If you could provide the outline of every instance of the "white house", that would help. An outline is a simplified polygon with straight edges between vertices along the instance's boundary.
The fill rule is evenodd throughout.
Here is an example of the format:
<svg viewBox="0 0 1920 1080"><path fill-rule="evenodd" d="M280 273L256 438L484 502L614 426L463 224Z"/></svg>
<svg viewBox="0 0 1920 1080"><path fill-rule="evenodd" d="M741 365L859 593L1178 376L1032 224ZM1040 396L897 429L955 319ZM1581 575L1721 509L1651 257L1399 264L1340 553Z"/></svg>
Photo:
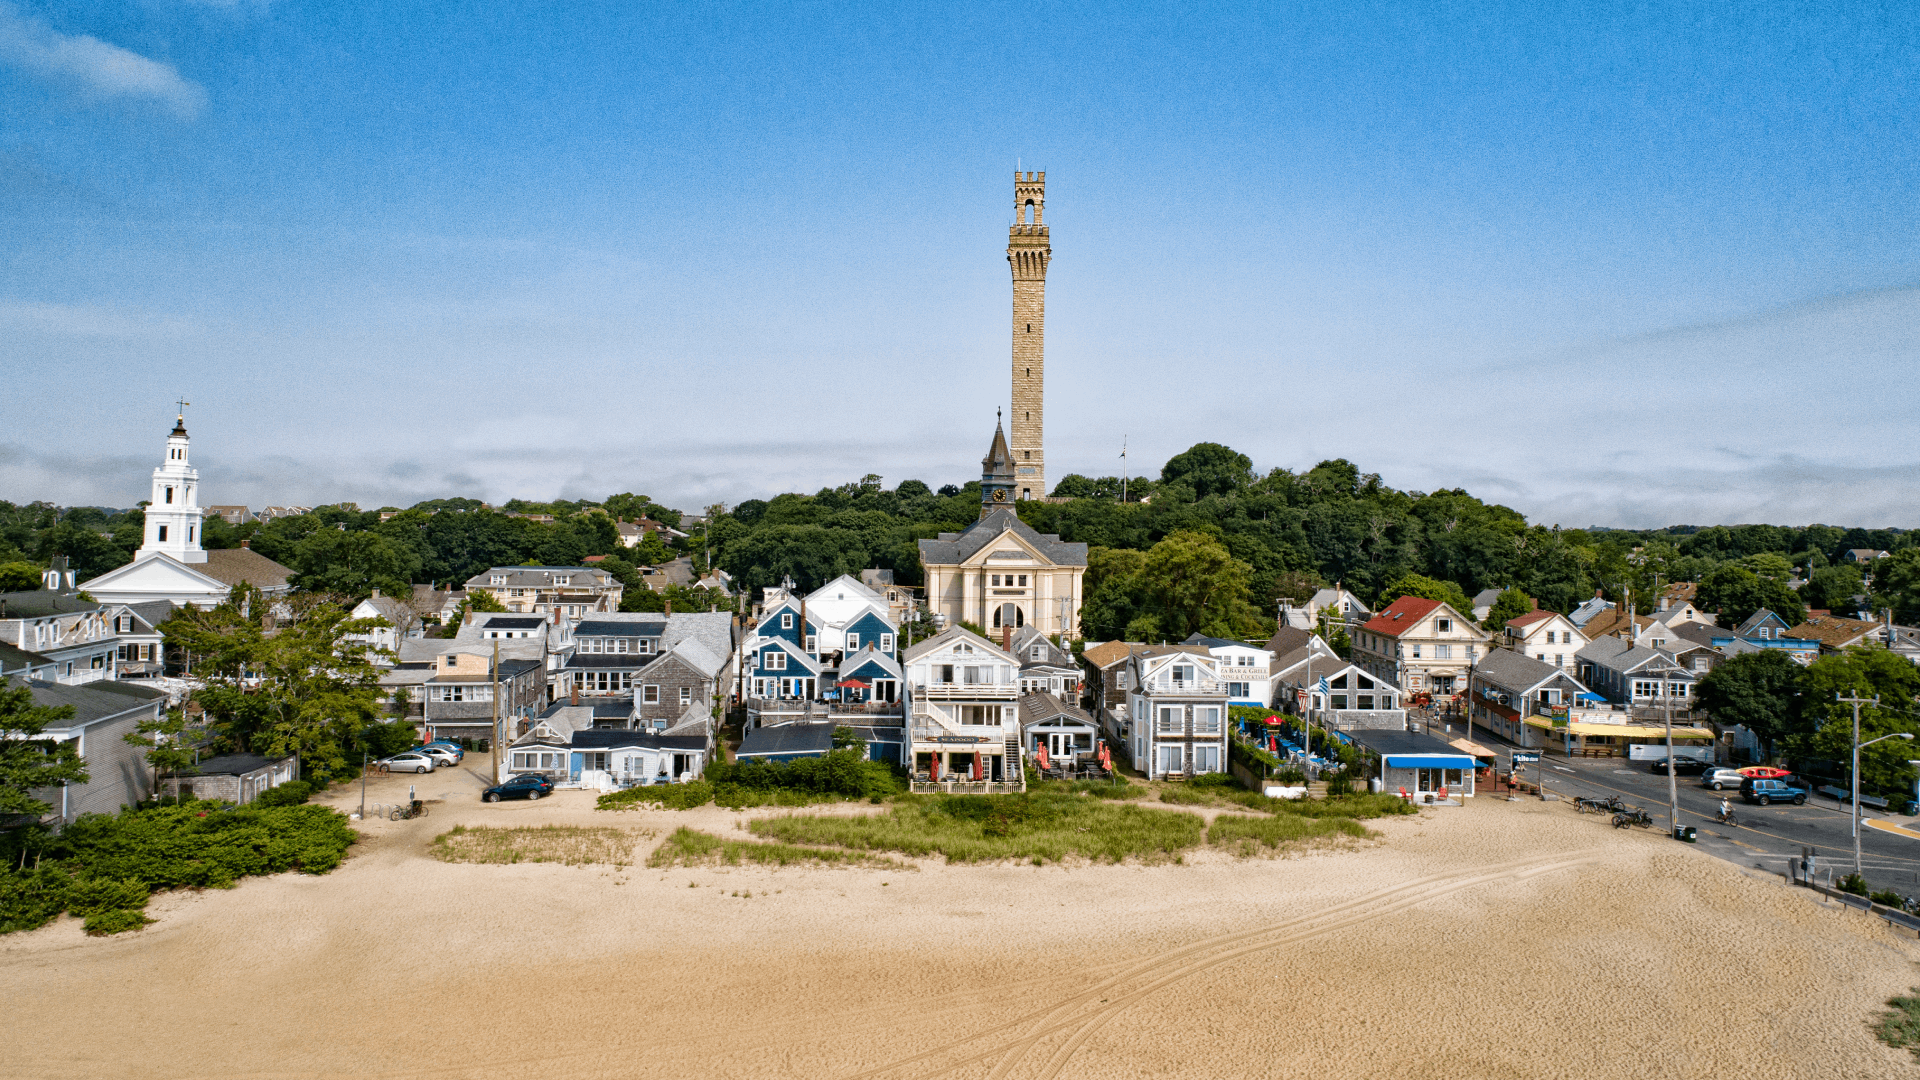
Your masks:
<svg viewBox="0 0 1920 1080"><path fill-rule="evenodd" d="M1566 615L1542 609L1535 609L1509 620L1494 641L1499 646L1570 672L1577 666L1573 656L1591 640Z"/></svg>
<svg viewBox="0 0 1920 1080"><path fill-rule="evenodd" d="M1333 621L1349 626L1365 621L1373 616L1371 610L1352 593L1337 585L1331 588L1321 588L1303 605L1283 602L1280 608L1279 625L1308 629L1316 628L1321 611L1327 611Z"/></svg>
<svg viewBox="0 0 1920 1080"><path fill-rule="evenodd" d="M1025 790L1020 766L1018 700L1019 659L957 625L912 646L901 661L911 690L910 745L914 790L939 790L956 780L988 785L987 790Z"/></svg>
<svg viewBox="0 0 1920 1080"><path fill-rule="evenodd" d="M72 594L43 590L0 594L0 640L38 658L24 665L38 673L51 663L54 681L69 686L116 678L119 643L108 614L119 609L80 599Z"/></svg>

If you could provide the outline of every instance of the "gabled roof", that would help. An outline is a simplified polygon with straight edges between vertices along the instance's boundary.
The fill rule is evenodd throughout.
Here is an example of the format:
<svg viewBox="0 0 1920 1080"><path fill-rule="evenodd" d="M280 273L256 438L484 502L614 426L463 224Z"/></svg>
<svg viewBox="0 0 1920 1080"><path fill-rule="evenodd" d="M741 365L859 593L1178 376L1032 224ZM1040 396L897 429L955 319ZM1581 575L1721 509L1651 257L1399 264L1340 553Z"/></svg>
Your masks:
<svg viewBox="0 0 1920 1080"><path fill-rule="evenodd" d="M1559 617L1564 618L1560 613L1544 609L1535 609L1507 620L1507 626L1525 628Z"/></svg>
<svg viewBox="0 0 1920 1080"><path fill-rule="evenodd" d="M856 677L863 671L877 670L885 676L897 679L902 677L901 667L889 655L870 648L864 648L843 659L839 671L841 679Z"/></svg>
<svg viewBox="0 0 1920 1080"><path fill-rule="evenodd" d="M1440 602L1414 596L1403 596L1378 613L1360 628L1365 631L1387 637L1398 637L1441 607L1446 606Z"/></svg>
<svg viewBox="0 0 1920 1080"><path fill-rule="evenodd" d="M1675 637L1696 645L1714 647L1714 638L1726 636L1726 632L1712 626L1695 622L1684 622L1670 627Z"/></svg>
<svg viewBox="0 0 1920 1080"><path fill-rule="evenodd" d="M1763 608L1753 613L1734 630L1735 635L1743 637L1751 635L1758 628L1771 622L1784 628L1786 624L1779 616L1770 610Z"/></svg>
<svg viewBox="0 0 1920 1080"><path fill-rule="evenodd" d="M726 657L716 656L700 641L689 637L681 640L672 645L664 655L678 658L703 676L711 678L726 666Z"/></svg>
<svg viewBox="0 0 1920 1080"><path fill-rule="evenodd" d="M807 595L808 603L845 600L848 594L876 605L884 605L884 599L852 574L842 574Z"/></svg>
<svg viewBox="0 0 1920 1080"><path fill-rule="evenodd" d="M1316 665L1311 672L1313 686L1317 686L1323 680L1330 680L1352 673L1371 681L1376 688L1398 695L1403 694L1402 690L1390 680L1364 668L1355 663L1332 656L1332 664L1323 666L1320 662L1324 657L1316 656ZM1297 663L1284 674L1280 681L1285 685L1296 687L1306 687L1308 671L1304 663ZM1301 650L1301 655L1304 659L1305 650Z"/></svg>
<svg viewBox="0 0 1920 1080"><path fill-rule="evenodd" d="M973 645L977 651L983 649L992 657L1018 665L1017 659L985 639L960 626L954 625L931 637L917 643L907 650L903 657L904 663L910 663L925 655L942 650L963 641Z"/></svg>
<svg viewBox="0 0 1920 1080"><path fill-rule="evenodd" d="M624 748L661 749L693 751L705 751L708 740L698 736L664 734L638 729L579 728L571 731L568 741L569 748L601 750Z"/></svg>
<svg viewBox="0 0 1920 1080"><path fill-rule="evenodd" d="M991 511L961 533L940 533L937 539L918 540L921 562L926 565L955 565L970 559L1004 533L1011 532L1046 561L1056 566L1083 567L1087 565L1088 544L1062 542L1056 534L1041 534L1020 520L1012 508L999 508Z"/></svg>
<svg viewBox="0 0 1920 1080"><path fill-rule="evenodd" d="M1497 588L1488 588L1476 593L1472 599L1472 606L1477 609L1483 607L1491 607L1499 598L1504 590Z"/></svg>
<svg viewBox="0 0 1920 1080"><path fill-rule="evenodd" d="M56 663L52 659L40 654L25 650L4 642L0 642L0 671L45 667Z"/></svg>
<svg viewBox="0 0 1920 1080"><path fill-rule="evenodd" d="M263 590L285 588L295 571L248 548L208 549L206 562L195 566L196 570L229 586L245 583Z"/></svg>
<svg viewBox="0 0 1920 1080"><path fill-rule="evenodd" d="M1651 666L1658 668L1670 667L1680 671L1686 670L1671 655L1659 650L1633 644L1621 638L1603 636L1576 652L1576 659L1625 674L1629 674Z"/></svg>
<svg viewBox="0 0 1920 1080"><path fill-rule="evenodd" d="M1477 678L1522 695L1562 677L1584 691L1588 689L1555 665L1542 662L1509 649L1498 648L1489 650L1485 658L1475 665L1474 671Z"/></svg>
<svg viewBox="0 0 1920 1080"><path fill-rule="evenodd" d="M576 653L567 658L565 670L640 670L659 660L664 654L652 653L591 654Z"/></svg>
<svg viewBox="0 0 1920 1080"><path fill-rule="evenodd" d="M254 772L291 760L290 756L274 758L248 753L233 753L208 758L189 768L167 774L171 776L205 776L238 775Z"/></svg>
<svg viewBox="0 0 1920 1080"><path fill-rule="evenodd" d="M1317 636L1311 636L1306 643L1275 659L1269 666L1269 676L1276 678L1286 678L1305 666L1310 658L1317 663L1331 658L1342 663L1333 649Z"/></svg>
<svg viewBox="0 0 1920 1080"><path fill-rule="evenodd" d="M1266 643L1265 648L1277 657L1284 656L1307 646L1308 639L1317 636L1308 630L1290 626L1282 626Z"/></svg>
<svg viewBox="0 0 1920 1080"><path fill-rule="evenodd" d="M1130 643L1122 641L1107 641L1088 646L1081 653L1082 659L1097 669L1103 669L1126 659L1134 646Z"/></svg>

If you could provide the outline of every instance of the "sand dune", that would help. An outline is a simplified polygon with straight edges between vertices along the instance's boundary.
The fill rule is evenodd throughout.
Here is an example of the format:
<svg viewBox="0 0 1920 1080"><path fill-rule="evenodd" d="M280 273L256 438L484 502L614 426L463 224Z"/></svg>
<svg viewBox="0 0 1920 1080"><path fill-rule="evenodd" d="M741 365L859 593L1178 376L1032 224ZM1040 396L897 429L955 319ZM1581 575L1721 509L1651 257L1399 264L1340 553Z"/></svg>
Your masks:
<svg viewBox="0 0 1920 1080"><path fill-rule="evenodd" d="M437 775L420 790L449 796L425 821L366 823L367 839L335 874L246 881L237 890L157 897L152 928L113 939L85 939L76 920L0 940L0 994L11 1004L0 1077L872 1077L1593 1077L1914 1076L1911 1058L1877 1044L1866 1026L1882 999L1920 983L1920 944L1648 832L1618 832L1552 804L1492 802L1377 823L1380 841L1271 861L1203 853L1178 866L921 866L913 871L446 865L425 854L431 837L457 823L614 823L660 835L681 823L729 834L746 815L720 810L595 814L585 794L488 807Z"/></svg>

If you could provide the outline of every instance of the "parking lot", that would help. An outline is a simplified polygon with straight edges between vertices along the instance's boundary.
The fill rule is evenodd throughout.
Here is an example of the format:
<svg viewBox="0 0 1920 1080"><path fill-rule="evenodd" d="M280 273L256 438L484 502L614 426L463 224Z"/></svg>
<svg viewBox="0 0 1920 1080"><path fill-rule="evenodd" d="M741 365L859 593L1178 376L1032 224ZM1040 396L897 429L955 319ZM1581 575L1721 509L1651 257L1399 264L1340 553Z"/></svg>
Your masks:
<svg viewBox="0 0 1920 1080"><path fill-rule="evenodd" d="M1776 804L1764 807L1743 801L1737 791L1715 792L1703 786L1699 776L1677 777L1681 825L1697 827L1700 846L1726 859L1782 873L1788 861L1799 858L1803 848L1813 847L1823 870L1833 868L1836 878L1852 871L1853 850L1848 807L1815 791L1804 806ZM1614 758L1563 758L1544 755L1540 765L1546 790L1570 799L1577 796L1604 798L1611 794L1654 814L1656 830L1667 828L1668 791L1666 774L1651 773L1647 763ZM1920 896L1920 839L1866 826L1868 818L1920 833L1920 820L1864 808L1861 839L1863 875L1872 889ZM1722 797L1732 805L1739 824L1731 828L1714 822ZM1535 766L1526 765L1522 777L1530 782L1535 776Z"/></svg>

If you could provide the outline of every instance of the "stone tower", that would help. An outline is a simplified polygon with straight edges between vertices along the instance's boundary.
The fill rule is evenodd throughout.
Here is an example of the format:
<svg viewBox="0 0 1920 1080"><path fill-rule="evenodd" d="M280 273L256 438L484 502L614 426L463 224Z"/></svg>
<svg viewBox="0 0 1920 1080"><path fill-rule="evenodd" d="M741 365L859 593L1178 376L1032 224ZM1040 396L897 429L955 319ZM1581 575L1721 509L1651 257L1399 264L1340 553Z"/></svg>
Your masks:
<svg viewBox="0 0 1920 1080"><path fill-rule="evenodd" d="M1045 498L1047 491L1044 450L1044 315L1046 274L1051 255L1048 227L1043 223L1045 172L1016 172L1016 222L1011 226L1007 256L1011 269L1013 289L1011 451L1016 472L1016 499Z"/></svg>
<svg viewBox="0 0 1920 1080"><path fill-rule="evenodd" d="M1016 496L1016 468L1001 425L997 423L994 437L987 454L982 460L981 509L980 516L984 518L997 509L1009 507Z"/></svg>

